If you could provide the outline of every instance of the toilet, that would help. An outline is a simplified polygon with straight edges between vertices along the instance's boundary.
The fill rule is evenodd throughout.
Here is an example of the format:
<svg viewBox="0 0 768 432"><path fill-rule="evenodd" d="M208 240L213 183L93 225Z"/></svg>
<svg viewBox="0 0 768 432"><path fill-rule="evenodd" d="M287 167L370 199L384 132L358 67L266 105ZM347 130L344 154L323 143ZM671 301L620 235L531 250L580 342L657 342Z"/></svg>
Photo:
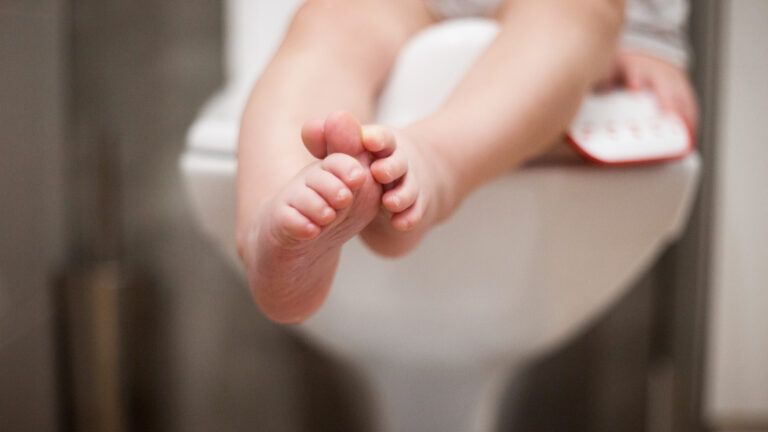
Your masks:
<svg viewBox="0 0 768 432"><path fill-rule="evenodd" d="M492 431L503 385L533 358L564 343L607 309L683 230L696 190L700 161L695 153L675 162L637 167L609 168L580 163L536 164L511 172L480 188L464 202L452 219L434 229L412 253L396 260L375 256L355 238L346 245L329 299L315 316L293 328L322 350L340 358L364 377L371 391L375 425L379 431ZM251 84L273 53L299 1L231 0L227 2L226 50L227 84L204 105L188 133L187 146L179 164L201 231L220 246L239 272L234 243L235 219L235 153L240 115ZM435 110L497 31L495 23L480 18L445 22L420 33L403 49L379 103L376 121L398 127Z"/></svg>

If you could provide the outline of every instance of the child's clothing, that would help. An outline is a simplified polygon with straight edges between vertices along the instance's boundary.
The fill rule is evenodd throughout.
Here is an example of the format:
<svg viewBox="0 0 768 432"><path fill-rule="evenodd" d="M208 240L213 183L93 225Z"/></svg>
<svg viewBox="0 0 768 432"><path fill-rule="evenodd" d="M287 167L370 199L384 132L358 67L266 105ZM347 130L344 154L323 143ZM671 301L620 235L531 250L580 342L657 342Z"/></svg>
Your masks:
<svg viewBox="0 0 768 432"><path fill-rule="evenodd" d="M689 51L686 34L686 27L689 8L688 0L628 0L627 5L625 26L621 38L621 44L623 48L634 49L655 55L683 67L687 66L689 58ZM504 0L425 0L434 14L443 18L453 18L471 16L487 16L503 4Z"/></svg>
<svg viewBox="0 0 768 432"><path fill-rule="evenodd" d="M689 0L629 0L627 4L626 20L621 38L621 46L628 49L635 49L655 55L682 67L687 67L689 61L690 51L686 32L689 9Z"/></svg>

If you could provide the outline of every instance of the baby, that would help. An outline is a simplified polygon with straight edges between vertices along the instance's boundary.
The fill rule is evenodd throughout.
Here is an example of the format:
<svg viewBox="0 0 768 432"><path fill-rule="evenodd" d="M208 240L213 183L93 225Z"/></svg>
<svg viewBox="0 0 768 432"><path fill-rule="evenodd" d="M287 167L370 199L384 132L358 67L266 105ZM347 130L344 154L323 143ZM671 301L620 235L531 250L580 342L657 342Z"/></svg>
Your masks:
<svg viewBox="0 0 768 432"><path fill-rule="evenodd" d="M321 307L331 286L343 243L357 235L376 253L394 257L408 253L434 225L447 218L475 188L541 154L562 135L584 97L593 87L621 84L634 89L652 89L665 108L679 112L694 128L697 121L695 97L685 72L686 52L682 29L688 8L682 0L637 0L626 5L621 0L308 0L297 11L280 48L257 82L244 111L239 146L237 244L255 301L269 318L282 323L299 323ZM468 15L486 15L499 21L500 32L438 111L402 129L369 123L380 89L386 81L399 49L417 32L443 19Z"/></svg>

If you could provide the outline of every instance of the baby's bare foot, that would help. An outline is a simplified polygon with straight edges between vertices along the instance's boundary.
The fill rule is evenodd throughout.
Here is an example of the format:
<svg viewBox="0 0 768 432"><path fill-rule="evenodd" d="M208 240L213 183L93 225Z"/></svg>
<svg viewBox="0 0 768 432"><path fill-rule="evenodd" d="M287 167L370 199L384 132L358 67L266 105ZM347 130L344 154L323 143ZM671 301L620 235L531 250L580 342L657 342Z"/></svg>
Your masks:
<svg viewBox="0 0 768 432"><path fill-rule="evenodd" d="M294 323L306 319L322 305L329 291L338 262L342 245L368 225L377 213L381 197L381 186L375 182L369 171L371 156L362 146L360 125L354 117L345 113L332 114L325 122L310 122L301 133L308 150L323 160L310 164L297 175L263 207L251 240L247 239L241 253L246 266L252 293L258 305L267 316L277 322Z"/></svg>
<svg viewBox="0 0 768 432"><path fill-rule="evenodd" d="M375 125L363 127L363 146L374 155L375 160L371 163L370 170L374 179L385 187L382 197L382 209L374 220L361 234L364 241L376 252L390 256L402 255L414 248L433 225L446 217L454 206L449 203L448 184L445 171L439 164L439 158L427 153L425 149L417 145L412 137L405 131L398 131L388 127Z"/></svg>

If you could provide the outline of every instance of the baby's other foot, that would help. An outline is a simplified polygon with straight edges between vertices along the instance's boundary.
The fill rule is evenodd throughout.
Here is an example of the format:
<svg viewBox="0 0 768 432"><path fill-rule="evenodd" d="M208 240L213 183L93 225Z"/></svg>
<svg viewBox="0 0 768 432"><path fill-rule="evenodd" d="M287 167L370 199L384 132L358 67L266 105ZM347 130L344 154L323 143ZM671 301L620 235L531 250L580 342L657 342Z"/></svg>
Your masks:
<svg viewBox="0 0 768 432"><path fill-rule="evenodd" d="M263 207L252 239L247 239L241 254L246 267L253 296L265 315L277 322L294 323L304 320L321 306L328 294L338 262L342 245L368 225L377 213L381 195L381 186L374 181L369 170L370 156L362 147L360 126L354 118L343 112L330 116L323 124L323 138L327 146L323 159L307 166Z"/></svg>
<svg viewBox="0 0 768 432"><path fill-rule="evenodd" d="M415 247L433 225L448 216L454 206L449 198L449 184L446 171L439 163L439 159L428 153L426 149L417 145L405 131L399 131L385 126L374 125L363 127L363 146L373 154L375 160L371 163L370 170L374 179L385 188L381 199L382 209L372 223L360 234L365 242L376 252L389 256L397 256L406 253Z"/></svg>

